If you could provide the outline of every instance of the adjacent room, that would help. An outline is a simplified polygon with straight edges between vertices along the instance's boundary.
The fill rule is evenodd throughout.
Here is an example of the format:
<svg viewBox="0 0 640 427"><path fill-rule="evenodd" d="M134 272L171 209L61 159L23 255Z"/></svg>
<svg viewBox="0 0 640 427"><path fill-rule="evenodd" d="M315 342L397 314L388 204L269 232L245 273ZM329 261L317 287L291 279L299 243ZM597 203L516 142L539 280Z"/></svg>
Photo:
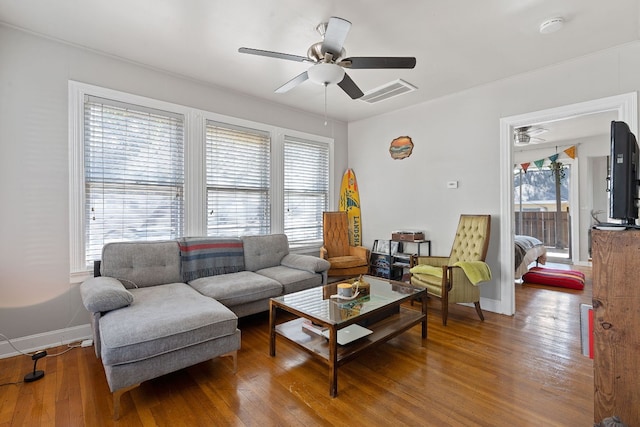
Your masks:
<svg viewBox="0 0 640 427"><path fill-rule="evenodd" d="M589 353L580 306L590 306L609 273L624 281L600 248L612 244L619 223L630 236L638 212L611 213L612 121L625 122L629 135L638 135L637 92L640 88L640 0L436 1L193 1L1 0L0 5L0 273L0 425L350 425L503 425L588 425L616 415L629 425L640 419L637 408L602 407L599 395L598 351ZM356 329L401 316L381 338L373 326L354 342L380 341L374 346L340 344L340 329L296 299L302 294L325 302L343 298L340 316L365 316ZM450 266L413 270L435 256L486 268L478 283L465 271L466 293L459 297L446 287L460 281ZM390 285L393 299L370 316L358 297L375 301L380 287ZM302 323L321 329L311 344L299 338ZM630 326L638 319L638 305L628 308ZM88 289L93 282L109 291L108 297ZM183 326L171 340L160 335ZM618 400L640 398L636 389ZM163 353L160 362L146 351Z"/></svg>

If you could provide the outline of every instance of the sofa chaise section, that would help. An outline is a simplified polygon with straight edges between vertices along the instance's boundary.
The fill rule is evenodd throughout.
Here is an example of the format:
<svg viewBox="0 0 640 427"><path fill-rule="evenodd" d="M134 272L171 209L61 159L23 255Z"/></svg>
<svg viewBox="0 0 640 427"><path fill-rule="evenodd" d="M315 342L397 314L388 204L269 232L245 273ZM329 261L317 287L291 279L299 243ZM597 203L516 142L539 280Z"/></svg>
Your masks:
<svg viewBox="0 0 640 427"><path fill-rule="evenodd" d="M101 267L102 276L89 279L80 286L84 305L92 313L92 323L96 354L102 359L108 383L114 397L114 418L118 418L121 395L142 382L219 356L228 355L233 358L234 372L237 365L237 351L240 347L240 332L237 328L237 316L220 302L205 296L181 281L179 248L175 241L163 242L125 242L108 244L104 246Z"/></svg>

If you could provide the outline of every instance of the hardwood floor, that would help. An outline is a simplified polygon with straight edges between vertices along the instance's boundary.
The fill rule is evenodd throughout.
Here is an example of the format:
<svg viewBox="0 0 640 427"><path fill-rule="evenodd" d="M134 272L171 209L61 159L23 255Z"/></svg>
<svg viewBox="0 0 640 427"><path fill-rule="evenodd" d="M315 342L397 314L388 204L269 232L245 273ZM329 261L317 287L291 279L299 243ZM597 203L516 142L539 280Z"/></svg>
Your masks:
<svg viewBox="0 0 640 427"><path fill-rule="evenodd" d="M0 426L89 426L112 425L124 426L303 425L520 426L593 426L593 362L581 354L579 326L579 304L591 302L591 270L583 268L588 278L584 292L516 284L517 315L511 317L485 312L485 322L480 322L473 307L451 305L447 327L441 325L439 302L429 301L428 338L421 341L419 326L343 366L339 369L338 398L329 398L328 366L283 340L277 341L277 356L273 358L268 355L268 318L266 313L241 320L242 346L238 356L238 372L234 375L230 358L216 359L145 383L122 396L122 416L118 422L111 421L112 401L101 364L90 348L76 348L60 356L41 359L37 367L47 373L41 381L0 386ZM0 361L0 384L19 381L34 367L30 357L20 356ZM67 348L48 349L51 355Z"/></svg>

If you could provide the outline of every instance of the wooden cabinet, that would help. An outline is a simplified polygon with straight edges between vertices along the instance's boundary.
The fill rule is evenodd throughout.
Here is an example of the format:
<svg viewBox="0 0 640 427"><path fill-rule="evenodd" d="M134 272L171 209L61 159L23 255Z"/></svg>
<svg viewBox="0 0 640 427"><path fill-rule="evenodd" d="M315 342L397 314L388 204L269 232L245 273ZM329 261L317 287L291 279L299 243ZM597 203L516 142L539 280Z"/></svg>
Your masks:
<svg viewBox="0 0 640 427"><path fill-rule="evenodd" d="M627 425L640 427L640 230L610 231L592 230L593 268L594 352L594 421L599 422L608 417L616 415Z"/></svg>

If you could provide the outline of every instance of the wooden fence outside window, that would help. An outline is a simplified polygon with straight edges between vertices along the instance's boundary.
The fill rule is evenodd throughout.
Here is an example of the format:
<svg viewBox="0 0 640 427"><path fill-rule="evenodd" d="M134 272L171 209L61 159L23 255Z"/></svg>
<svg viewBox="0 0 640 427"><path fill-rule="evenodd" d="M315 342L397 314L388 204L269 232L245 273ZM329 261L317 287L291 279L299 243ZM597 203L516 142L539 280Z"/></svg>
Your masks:
<svg viewBox="0 0 640 427"><path fill-rule="evenodd" d="M545 246L550 247L556 247L560 249L565 249L569 247L570 237L569 216L569 212L560 212L560 226L558 229L558 236L556 236L556 229L555 225L556 219L556 212L540 211L532 211L528 212L515 212L515 226L516 234L526 235L534 237L542 241Z"/></svg>

